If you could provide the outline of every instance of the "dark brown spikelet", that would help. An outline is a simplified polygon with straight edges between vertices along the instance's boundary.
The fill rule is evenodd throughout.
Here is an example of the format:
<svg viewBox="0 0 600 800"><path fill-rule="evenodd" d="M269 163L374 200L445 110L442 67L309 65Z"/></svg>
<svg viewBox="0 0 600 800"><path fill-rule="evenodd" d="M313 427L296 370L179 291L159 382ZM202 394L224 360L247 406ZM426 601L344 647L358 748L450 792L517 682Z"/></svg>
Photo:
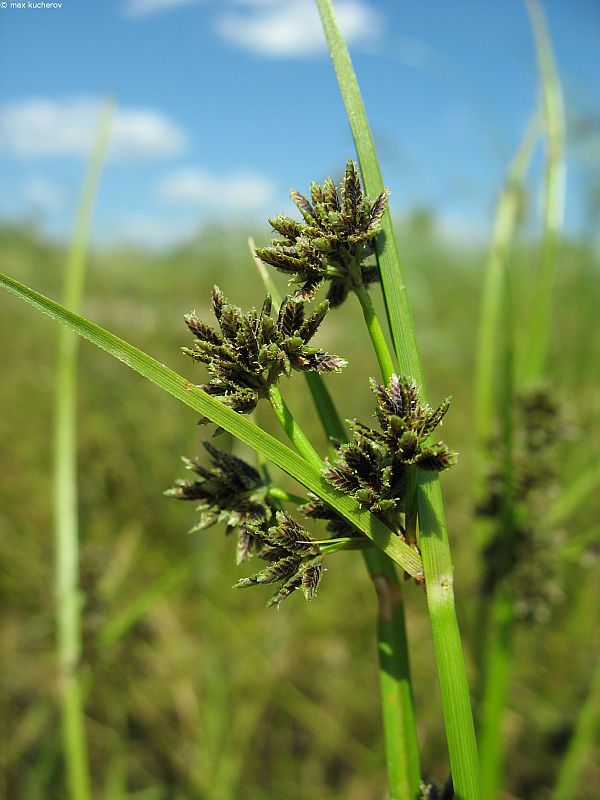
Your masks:
<svg viewBox="0 0 600 800"><path fill-rule="evenodd" d="M563 490L557 477L564 447L572 432L565 409L548 386L538 385L520 393L516 400L512 449L513 471L512 486L507 486L504 477L504 465L507 455L503 437L492 440L493 459L487 479L487 495L477 509L477 513L493 520L493 532L484 551L484 572L480 593L490 597L501 583L508 584L515 599L514 611L516 619L522 624L547 623L552 619L553 610L567 599L568 576L592 555L589 547L574 548L569 558L570 547L564 528L544 524L549 505L556 502ZM507 526L506 509L513 509Z"/></svg>
<svg viewBox="0 0 600 800"><path fill-rule="evenodd" d="M250 556L260 542L248 532L257 526L270 525L275 519L275 509L268 495L267 487L260 475L254 468L243 460L217 448L209 442L203 442L204 447L210 457L210 466L205 466L197 459L183 459L187 469L194 473L196 478L190 481L180 480L164 494L176 499L196 501L200 517L192 531L203 530L219 522L225 523L227 532L238 531L238 563Z"/></svg>
<svg viewBox="0 0 600 800"><path fill-rule="evenodd" d="M250 530L250 534L256 537L260 545L257 549L258 557L269 562L268 566L261 570L253 576L239 580L235 588L246 588L252 585L278 583L282 584L269 602L269 606L278 605L297 588L302 588L306 599L310 600L314 596L322 574L320 547L305 530L288 515L282 512L277 512L275 525L269 528L257 526Z"/></svg>
<svg viewBox="0 0 600 800"><path fill-rule="evenodd" d="M186 324L195 338L192 348L183 348L183 352L193 359L206 365L211 379L201 388L240 414L251 413L261 398L266 397L270 386L276 383L282 375L289 376L292 371L337 372L348 363L343 359L308 345L325 317L329 306L322 303L305 320L304 302L297 297L285 297L275 320L272 316L272 302L270 296L266 298L260 310L254 309L247 313L227 301L219 288L215 286L212 293L213 308L220 330L215 330L193 314L185 315Z"/></svg>
<svg viewBox="0 0 600 800"><path fill-rule="evenodd" d="M324 282L330 282L327 298L332 308L340 305L358 281L365 285L380 279L377 263L364 263L374 255L375 238L379 233L387 205L389 192L385 189L372 204L364 195L359 172L354 162L349 159L339 193L330 177L323 184L311 183L309 200L297 190L292 190L291 196L303 217L302 224L282 215L271 218L270 224L283 239L274 239L270 246L256 249L257 256L267 264L290 276L291 280L300 285L295 297L303 300L310 299ZM355 267L356 263L361 267L357 278Z"/></svg>
<svg viewBox="0 0 600 800"><path fill-rule="evenodd" d="M429 436L446 412L449 404L448 399L436 410L419 401L419 388L411 379L394 375L386 386L371 380L371 386L377 402L375 415L381 427L379 431L357 421L350 423L353 435L351 441L339 448L337 462L327 467L323 475L335 488L353 497L402 536L403 532L398 521L398 513L405 511L407 469L411 466L422 470L443 471L455 463L457 455L441 442L429 444ZM319 500L314 500L299 509L309 516L328 518ZM327 529L334 530L336 522L334 517Z"/></svg>

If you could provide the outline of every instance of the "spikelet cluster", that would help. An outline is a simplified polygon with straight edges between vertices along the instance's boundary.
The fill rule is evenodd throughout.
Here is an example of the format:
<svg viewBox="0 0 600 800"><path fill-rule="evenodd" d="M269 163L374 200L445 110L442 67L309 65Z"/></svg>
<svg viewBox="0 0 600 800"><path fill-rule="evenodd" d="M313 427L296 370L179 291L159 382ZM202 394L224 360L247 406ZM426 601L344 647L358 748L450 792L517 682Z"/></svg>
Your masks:
<svg viewBox="0 0 600 800"><path fill-rule="evenodd" d="M243 460L219 449L207 441L202 443L210 457L210 467L203 466L198 459L183 459L186 468L195 474L195 480L179 480L165 494L179 500L198 501L197 509L200 513L200 519L190 532L206 529L218 523L225 523L227 535L236 530L238 534L237 555L238 564L247 559L256 548L257 542L254 532L257 526L271 524L274 518L275 508L268 495L268 487L256 470Z"/></svg>
<svg viewBox="0 0 600 800"><path fill-rule="evenodd" d="M443 471L455 463L457 455L441 441L434 444L429 443L430 436L443 419L449 407L448 398L436 410L420 402L418 385L411 379L394 375L387 386L371 381L371 386L377 401L375 414L380 430L376 430L355 420L350 424L353 435L350 443L340 446L338 461L324 472L325 476L334 487L352 496L372 512L384 518L387 523L398 530L398 512L405 511L406 475L408 466L430 471ZM345 526L342 520L319 500L314 498L301 509L307 516L328 519L328 529L340 532L340 525Z"/></svg>
<svg viewBox="0 0 600 800"><path fill-rule="evenodd" d="M260 398L266 397L270 386L277 383L281 376L289 376L292 371L339 372L347 363L344 359L309 345L328 311L328 301L320 302L309 316L305 316L303 300L284 298L276 318L272 316L272 304L270 296L266 298L260 311L254 309L245 314L235 305L228 303L219 289L215 287L212 294L212 305L219 327L218 331L200 320L193 313L186 316L187 327L195 337L194 347L182 350L193 359L206 365L211 376L210 381L202 387L204 391L218 398L238 413L247 414L253 411Z"/></svg>
<svg viewBox="0 0 600 800"><path fill-rule="evenodd" d="M485 594L492 594L501 582L509 581L515 597L515 614L522 622L544 622L550 618L552 611L564 598L565 559L562 552L566 544L564 531L544 524L543 520L551 503L561 491L557 481L557 471L559 463L558 448L570 435L564 412L547 388L540 386L521 393L517 400L516 428L514 450L514 476L511 496L507 499L502 475L503 443L497 442L498 455L488 479L488 494L486 500L477 508L478 513L498 522L484 552L484 575L481 588ZM502 509L505 502L510 502L514 513L509 537L502 522Z"/></svg>
<svg viewBox="0 0 600 800"><path fill-rule="evenodd" d="M264 526L254 528L252 532L260 544L257 554L260 559L268 562L267 566L253 576L241 579L236 585L239 589L255 585L279 584L279 588L269 601L268 606L278 605L297 589L301 589L306 599L311 600L315 595L322 576L322 557L319 544L297 523L289 515L279 511L276 515L276 524L268 529Z"/></svg>
<svg viewBox="0 0 600 800"><path fill-rule="evenodd" d="M271 218L269 222L282 239L274 239L269 247L256 249L257 256L267 264L288 275L292 281L301 285L295 297L309 300L325 282L330 282L327 297L332 307L339 306L358 280L365 285L380 279L377 266L363 263L374 254L374 239L381 230L381 222L387 206L388 191L384 190L372 203L365 197L356 164L349 159L339 193L332 179L328 178L323 184L311 183L310 200L296 190L292 190L291 197L303 217L303 223L282 215Z"/></svg>

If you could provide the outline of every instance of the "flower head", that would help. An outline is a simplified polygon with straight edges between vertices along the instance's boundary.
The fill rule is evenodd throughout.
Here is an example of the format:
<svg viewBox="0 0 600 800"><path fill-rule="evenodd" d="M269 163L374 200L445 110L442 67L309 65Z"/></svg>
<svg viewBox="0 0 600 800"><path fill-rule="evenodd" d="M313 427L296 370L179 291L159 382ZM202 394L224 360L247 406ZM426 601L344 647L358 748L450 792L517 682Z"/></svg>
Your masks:
<svg viewBox="0 0 600 800"><path fill-rule="evenodd" d="M376 265L367 266L362 263L374 253L374 240L381 229L381 222L387 206L388 190L384 190L372 204L364 195L357 166L349 159L339 193L330 177L322 185L311 183L310 201L296 190L292 190L291 196L303 217L303 224L283 215L270 219L270 225L284 238L272 240L272 245L255 251L262 261L290 276L291 280L302 285L296 296L303 299L309 299L325 281L331 281L327 297L332 307L340 305L353 287L357 274L365 285L380 278Z"/></svg>
<svg viewBox="0 0 600 800"><path fill-rule="evenodd" d="M258 472L243 460L218 449L208 442L203 442L204 447L211 457L211 466L207 468L201 465L198 459L183 459L187 469L195 473L196 478L190 481L178 480L173 488L164 493L179 500L199 501L197 508L200 513L200 519L191 532L206 529L217 523L225 522L227 534L238 528L238 540L237 559L239 563L248 557L257 543L256 535L249 533L250 526L254 532L257 525L270 524L274 518L275 510L268 498L268 488Z"/></svg>
<svg viewBox="0 0 600 800"><path fill-rule="evenodd" d="M212 294L213 308L220 330L215 330L192 314L186 315L186 324L196 338L193 348L184 348L184 353L207 365L212 380L202 387L207 393L218 397L237 412L244 414L252 412L260 398L267 396L269 387L277 382L282 375L289 376L293 370L323 372L340 371L347 363L344 359L309 345L330 307L327 301L320 303L309 316L305 316L303 300L284 298L276 318L271 317L272 305L271 298L267 297L260 311L253 309L245 314L236 306L228 303L219 289L215 287Z"/></svg>
<svg viewBox="0 0 600 800"><path fill-rule="evenodd" d="M387 387L371 380L371 385L377 400L376 416L380 427L380 432L355 420L350 423L353 434L352 441L340 447L338 462L329 466L323 475L338 489L354 497L372 512L385 517L387 523L398 529L394 520L397 511L405 511L406 476L408 467L413 466L421 470L442 471L455 464L456 456L442 441L431 445L428 441L431 433L441 422L449 406L448 398L436 410L420 402L418 386L410 379L393 375ZM329 519L328 530L346 533L347 524L319 500L313 497L310 502L300 509L308 516Z"/></svg>
<svg viewBox="0 0 600 800"><path fill-rule="evenodd" d="M251 534L255 536L260 545L257 554L259 558L268 562L268 565L253 576L242 579L236 584L236 588L244 588L255 585L280 583L280 587L268 603L269 606L278 605L297 589L302 589L307 600L311 600L315 595L322 576L322 558L319 545L304 529L285 513L279 511L276 515L277 524L267 529L265 526L251 529Z"/></svg>

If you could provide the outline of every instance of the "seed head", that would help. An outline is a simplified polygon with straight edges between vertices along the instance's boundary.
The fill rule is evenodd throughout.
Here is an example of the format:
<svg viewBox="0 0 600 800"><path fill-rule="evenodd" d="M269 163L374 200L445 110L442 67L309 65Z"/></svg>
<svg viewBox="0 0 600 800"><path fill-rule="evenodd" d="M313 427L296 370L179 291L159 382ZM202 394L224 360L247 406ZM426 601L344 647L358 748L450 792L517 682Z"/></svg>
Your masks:
<svg viewBox="0 0 600 800"><path fill-rule="evenodd" d="M303 301L292 297L284 298L276 318L272 318L272 304L270 296L266 298L260 311L253 309L245 314L238 307L227 302L219 288L215 287L212 294L213 308L220 330L215 330L192 314L186 316L186 322L195 339L193 347L183 349L184 353L207 366L212 379L202 388L239 413L246 414L254 410L259 399L266 396L270 386L276 383L282 375L289 376L292 371L338 372L347 364L346 360L309 345L329 309L328 300L321 303L306 317Z"/></svg>
<svg viewBox="0 0 600 800"><path fill-rule="evenodd" d="M269 247L257 249L256 253L261 260L288 275L293 282L301 285L295 296L301 299L310 299L325 281L330 282L327 298L333 308L340 305L354 286L357 272L363 285L379 280L377 265L366 266L363 262L374 253L374 241L381 228L381 222L386 209L389 192L385 189L372 204L364 195L357 166L349 159L339 194L332 179L328 178L322 185L311 183L310 200L294 189L290 193L304 220L302 224L283 215L271 218L269 222L282 239L274 239Z"/></svg>

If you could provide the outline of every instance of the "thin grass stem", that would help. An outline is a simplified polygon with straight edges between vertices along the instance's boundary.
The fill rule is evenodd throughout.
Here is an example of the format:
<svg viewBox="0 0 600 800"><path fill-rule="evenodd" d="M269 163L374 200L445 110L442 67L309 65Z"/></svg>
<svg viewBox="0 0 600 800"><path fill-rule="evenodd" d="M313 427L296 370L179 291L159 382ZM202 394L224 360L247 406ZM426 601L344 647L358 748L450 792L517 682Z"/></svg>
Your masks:
<svg viewBox="0 0 600 800"><path fill-rule="evenodd" d="M289 439L301 456L309 463L320 471L323 469L323 461L304 432L298 424L284 400L278 387L274 385L270 385L268 392L268 397L272 408L278 420Z"/></svg>
<svg viewBox="0 0 600 800"><path fill-rule="evenodd" d="M504 585L495 593L489 635L486 639L486 676L485 691L481 708L481 728L480 741L482 780L484 796L487 800L496 800L499 794L502 776L502 723L505 711L507 690L510 673L514 621L512 592Z"/></svg>
<svg viewBox="0 0 600 800"><path fill-rule="evenodd" d="M507 703L512 653L514 618L514 603L513 590L509 575L495 587L491 609L491 624L486 638L484 680L481 726L481 763L483 794L486 800L497 800L501 788L503 757L503 720ZM500 518L503 539L508 553L512 553L516 545L515 494L514 412L515 408L514 371L513 313L509 275L505 270L503 278L502 315L504 332L502 373L500 377L500 392L502 459L501 475L502 487Z"/></svg>
<svg viewBox="0 0 600 800"><path fill-rule="evenodd" d="M474 401L474 427L477 462L477 470L475 492L476 502L485 501L488 491L487 476L491 459L496 420L500 409L500 396L514 404L513 393L503 379L513 382L513 375L508 373L499 354L499 342L506 342L505 336L507 329L506 311L509 258L517 227L524 189L524 179L539 133L539 118L536 112L531 118L516 153L511 162L497 204L493 225L492 237L486 266L481 304L476 361ZM478 674L477 697L481 698L485 687L486 653L490 607L489 599L485 595L477 604L474 623L474 657ZM482 551L492 532L493 521L479 515L474 522L474 537Z"/></svg>
<svg viewBox="0 0 600 800"><path fill-rule="evenodd" d="M363 285L355 290L355 294L359 300L363 313L364 318L384 381L387 383L395 371L393 361L378 317L375 311L371 297L367 289Z"/></svg>
<svg viewBox="0 0 600 800"><path fill-rule="evenodd" d="M427 596L451 766L456 794L463 800L479 800L481 793L479 765L470 699L459 629L454 605L453 572L440 485L436 474L423 472L418 477L419 538L426 580ZM416 340L416 334L403 276L389 209L384 216L377 246L378 260L392 339L400 369L420 384L424 401L426 397L425 382ZM331 0L316 0L352 131L368 195L375 197L383 190L383 182L372 135L346 44L336 19Z"/></svg>
<svg viewBox="0 0 600 800"><path fill-rule="evenodd" d="M82 600L79 587L79 541L77 499L76 427L77 357L79 338L69 330L64 329L59 332L55 404L54 457L55 547L55 571L57 614L57 643L61 692L63 747L68 795L73 800L89 800L91 793L82 690L79 673L81 649L81 614ZM85 180L66 266L64 295L65 307L75 310L79 308L83 291L86 255L92 215L108 143L113 104L108 100L102 109L100 121Z"/></svg>
<svg viewBox="0 0 600 800"><path fill-rule="evenodd" d="M474 392L474 430L479 460L485 463L489 460L491 442L497 410L495 403L498 378L498 341L504 326L502 315L505 274L508 268L508 261L523 201L524 178L532 157L539 133L539 116L537 111L531 118L519 147L509 167L496 207L492 235L485 273L479 320Z"/></svg>
<svg viewBox="0 0 600 800"><path fill-rule="evenodd" d="M268 493L270 497L286 502L292 503L296 505L300 505L306 502L306 498L292 493L275 486L269 486Z"/></svg>
<svg viewBox="0 0 600 800"><path fill-rule="evenodd" d="M561 763L555 788L551 800L574 800L578 797L584 770L592 756L594 748L597 744L600 727L600 660L597 660L588 693L583 702L576 721L574 730Z"/></svg>
<svg viewBox="0 0 600 800"><path fill-rule="evenodd" d="M566 179L566 170L564 150L565 130L564 108L561 84L551 41L540 0L525 0L533 31L542 88L543 110L543 125L546 154L543 222L544 226L541 252L534 295L536 300L533 307L524 379L530 382L538 380L543 376L547 363L551 330L552 298L557 261L558 245L564 214Z"/></svg>
<svg viewBox="0 0 600 800"><path fill-rule="evenodd" d="M378 599L377 640L379 664L379 681L389 787L392 800L415 796L419 786L421 775L413 693L412 688L402 588L393 562L383 553L371 547L363 556ZM347 432L321 376L313 373L305 373L306 380L328 441L336 440L342 443L348 441ZM366 289L362 288L359 296L368 328L385 380L389 380L393 367L385 339ZM266 281L264 265L260 261L259 271L268 291L280 303L271 280Z"/></svg>

